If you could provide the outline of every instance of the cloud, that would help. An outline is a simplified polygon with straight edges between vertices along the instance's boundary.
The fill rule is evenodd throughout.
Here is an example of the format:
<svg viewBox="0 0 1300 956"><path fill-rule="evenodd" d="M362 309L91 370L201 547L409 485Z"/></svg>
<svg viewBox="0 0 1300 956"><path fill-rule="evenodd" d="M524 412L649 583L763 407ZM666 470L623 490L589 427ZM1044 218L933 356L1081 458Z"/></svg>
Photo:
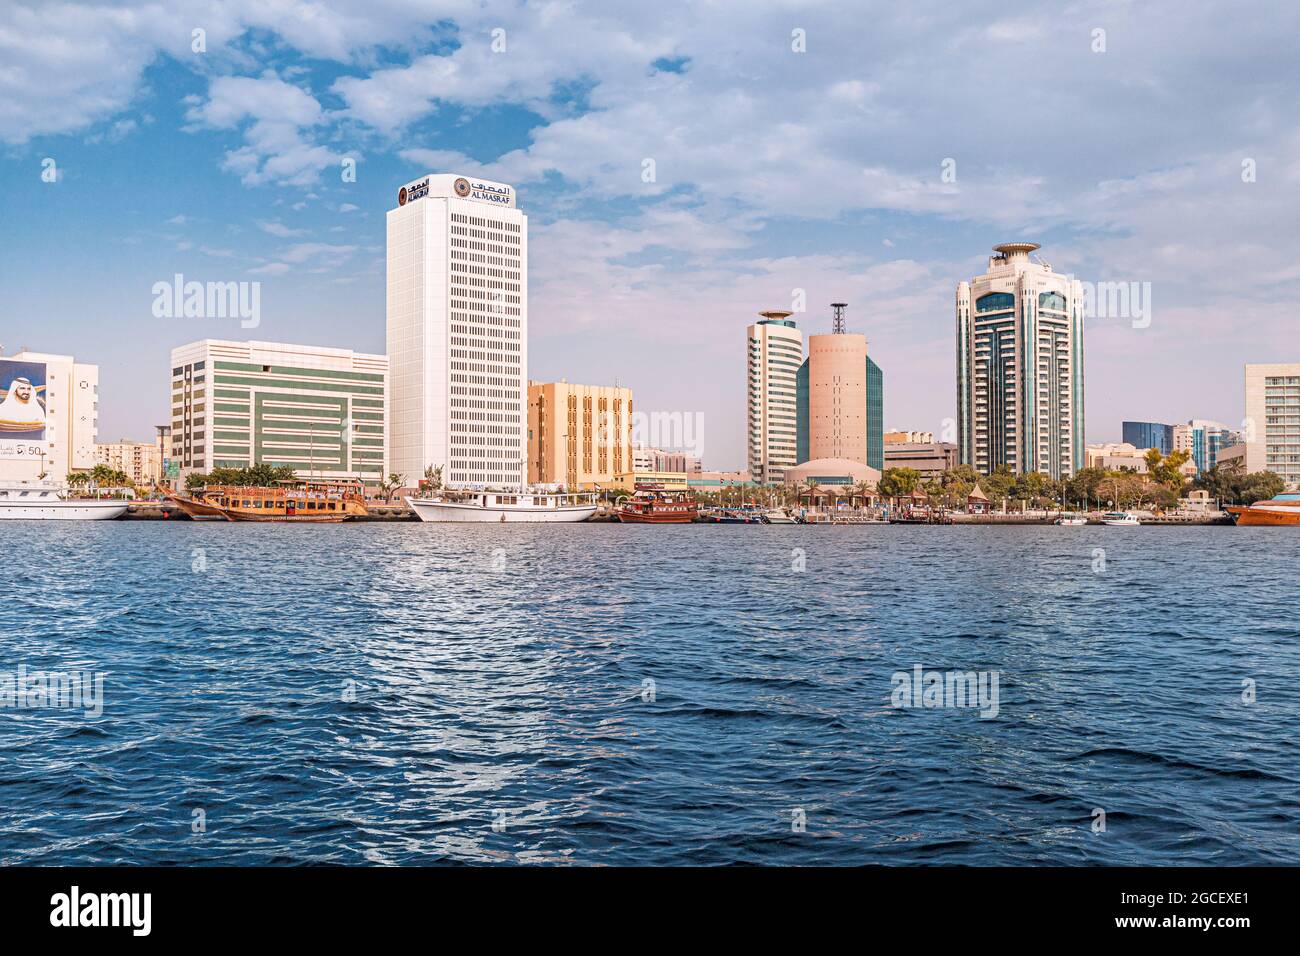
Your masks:
<svg viewBox="0 0 1300 956"><path fill-rule="evenodd" d="M281 238L288 238L306 235L309 231L305 229L294 229L286 226L278 221L264 221L260 220L256 223L262 230L273 236Z"/></svg>
<svg viewBox="0 0 1300 956"><path fill-rule="evenodd" d="M195 125L223 129L243 129L245 145L225 153L224 168L241 176L246 185L281 183L291 185L309 185L316 182L323 167L338 164L342 157L323 146L313 143L305 132L325 123L325 115L319 102L306 90L283 81L271 70L258 77L222 76L211 81L207 100L191 107L186 117Z"/></svg>

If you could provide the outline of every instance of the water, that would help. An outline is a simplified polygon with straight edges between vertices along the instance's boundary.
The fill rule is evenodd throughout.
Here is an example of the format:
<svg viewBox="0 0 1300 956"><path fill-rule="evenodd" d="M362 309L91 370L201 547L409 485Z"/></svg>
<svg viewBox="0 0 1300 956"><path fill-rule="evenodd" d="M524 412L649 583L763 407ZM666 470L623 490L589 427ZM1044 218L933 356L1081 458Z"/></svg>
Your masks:
<svg viewBox="0 0 1300 956"><path fill-rule="evenodd" d="M50 708L0 710L0 861L7 863L429 864L443 861L596 864L1076 864L1272 864L1300 862L1300 628L1295 574L1300 538L1282 529L1174 528L460 526L383 524L300 527L237 524L3 522L2 669L105 671L103 716ZM890 675L914 667L999 672L999 712L988 720L969 708L894 709ZM1244 679L1256 681L1255 703L1242 702ZM1105 810L1105 833L1093 833L1095 808Z"/></svg>

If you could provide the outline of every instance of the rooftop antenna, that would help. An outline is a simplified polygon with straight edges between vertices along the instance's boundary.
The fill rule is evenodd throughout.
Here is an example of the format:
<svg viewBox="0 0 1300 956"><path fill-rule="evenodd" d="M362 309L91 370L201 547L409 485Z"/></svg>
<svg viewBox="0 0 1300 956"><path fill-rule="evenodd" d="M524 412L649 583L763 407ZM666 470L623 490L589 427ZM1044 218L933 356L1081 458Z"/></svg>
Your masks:
<svg viewBox="0 0 1300 956"><path fill-rule="evenodd" d="M847 303L839 302L841 303L832 303L831 306L834 311L832 334L844 334L846 330L844 315L844 311L847 307Z"/></svg>

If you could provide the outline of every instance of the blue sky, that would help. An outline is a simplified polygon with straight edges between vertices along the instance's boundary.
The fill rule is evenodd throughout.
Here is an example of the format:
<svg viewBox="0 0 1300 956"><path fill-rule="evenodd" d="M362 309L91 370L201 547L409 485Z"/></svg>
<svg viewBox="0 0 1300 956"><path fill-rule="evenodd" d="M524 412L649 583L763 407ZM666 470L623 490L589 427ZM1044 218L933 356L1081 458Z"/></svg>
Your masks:
<svg viewBox="0 0 1300 956"><path fill-rule="evenodd" d="M10 3L0 9L0 344L75 355L101 366L101 439L149 437L166 414L169 349L202 336L302 342L384 351L384 216L400 184L426 172L465 172L515 184L531 226L530 377L632 385L639 409L703 413L706 466L736 468L744 463L744 328L760 309L789 308L795 289L805 290L809 312L795 316L806 333L829 329L827 302L842 300L885 373L887 426L938 431L953 410L953 286L981 270L993 243L1029 238L1058 270L1096 281L1151 282L1151 327L1099 319L1087 329L1087 438L1118 441L1122 418L1241 420L1243 362L1297 360L1300 71L1293 49L1300 14L1272 3L1110 2L1025 5L750 3L477 3L184 0L168 4ZM177 273L194 280L262 282L262 326L245 332L235 320L154 318L151 287ZM357 159L355 183L339 175L345 157ZM44 159L56 161L57 182L41 181ZM942 181L943 160L955 160L956 182ZM194 29L205 30L205 51L192 50Z"/></svg>

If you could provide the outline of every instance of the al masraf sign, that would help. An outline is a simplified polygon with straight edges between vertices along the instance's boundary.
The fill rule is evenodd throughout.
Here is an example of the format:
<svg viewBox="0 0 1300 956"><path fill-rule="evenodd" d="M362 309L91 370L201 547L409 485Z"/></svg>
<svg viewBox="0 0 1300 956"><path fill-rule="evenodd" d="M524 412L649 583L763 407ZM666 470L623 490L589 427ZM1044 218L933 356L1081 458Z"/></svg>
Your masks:
<svg viewBox="0 0 1300 956"><path fill-rule="evenodd" d="M506 207L515 207L515 197L513 188L505 184L448 174L426 176L401 187L398 192L398 205L402 206L428 196L444 198L456 197Z"/></svg>
<svg viewBox="0 0 1300 956"><path fill-rule="evenodd" d="M18 361L0 358L0 459L39 458L47 438L47 416L45 400L47 385L47 366L43 363Z"/></svg>

